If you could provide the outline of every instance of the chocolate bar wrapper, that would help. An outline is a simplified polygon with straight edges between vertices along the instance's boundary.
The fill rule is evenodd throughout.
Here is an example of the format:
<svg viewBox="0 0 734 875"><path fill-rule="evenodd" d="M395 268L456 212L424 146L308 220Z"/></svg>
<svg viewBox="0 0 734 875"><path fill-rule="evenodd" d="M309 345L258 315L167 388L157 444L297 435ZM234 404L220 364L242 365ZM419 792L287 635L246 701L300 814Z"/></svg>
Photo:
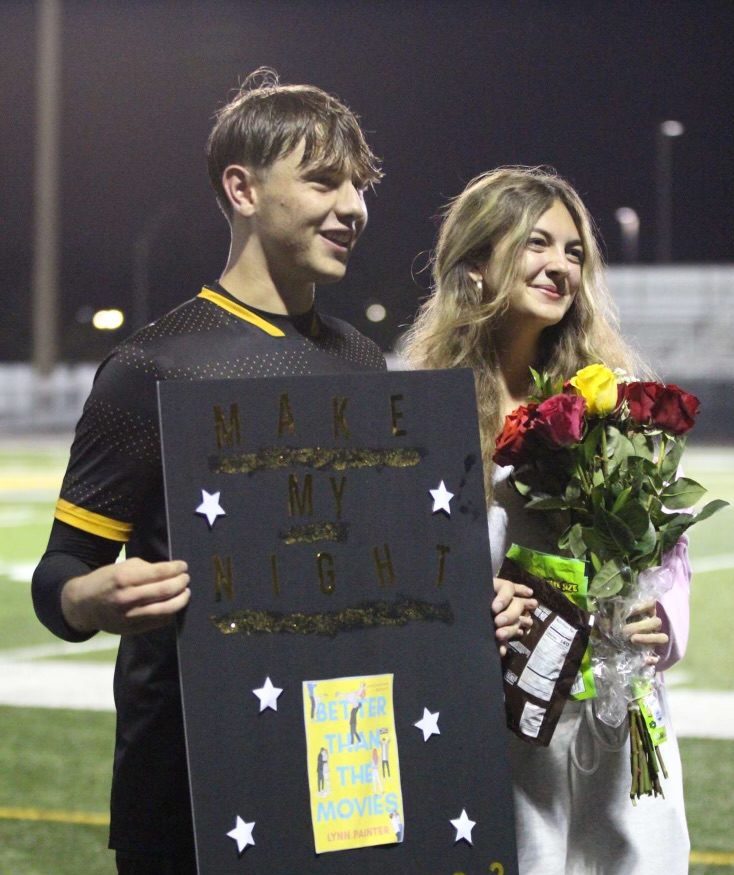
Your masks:
<svg viewBox="0 0 734 875"><path fill-rule="evenodd" d="M505 704L508 727L522 739L537 746L546 746L550 743L554 730L577 675L588 642L593 620L593 616L573 603L544 579L530 573L512 559L505 558L498 576L530 587L539 605L533 613L533 625L523 636L508 643L507 652L502 661Z"/></svg>

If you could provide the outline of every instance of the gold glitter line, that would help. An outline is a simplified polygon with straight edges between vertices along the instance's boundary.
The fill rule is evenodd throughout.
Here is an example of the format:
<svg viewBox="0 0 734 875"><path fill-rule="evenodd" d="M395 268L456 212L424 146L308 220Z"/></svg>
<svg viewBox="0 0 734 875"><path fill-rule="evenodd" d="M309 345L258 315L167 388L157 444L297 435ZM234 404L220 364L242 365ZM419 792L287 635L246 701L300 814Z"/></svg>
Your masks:
<svg viewBox="0 0 734 875"><path fill-rule="evenodd" d="M209 468L214 473L230 474L249 473L264 470L276 470L298 466L339 471L362 468L376 468L380 467L401 468L413 467L421 462L421 452L415 448L367 449L308 447L297 448L289 447L266 447L252 453L242 453L221 457L214 456L209 458Z"/></svg>
<svg viewBox="0 0 734 875"><path fill-rule="evenodd" d="M302 612L285 613L270 611L246 610L210 617L211 621L222 634L277 634L318 635L333 638L340 632L384 626L401 627L411 622L442 622L448 625L453 623L454 615L448 602L437 604L400 597L395 601L367 602L335 612L306 613Z"/></svg>
<svg viewBox="0 0 734 875"><path fill-rule="evenodd" d="M317 523L297 527L293 527L286 532L279 533L279 537L286 544L311 543L322 541L344 542L347 538L347 528L346 524L326 523Z"/></svg>

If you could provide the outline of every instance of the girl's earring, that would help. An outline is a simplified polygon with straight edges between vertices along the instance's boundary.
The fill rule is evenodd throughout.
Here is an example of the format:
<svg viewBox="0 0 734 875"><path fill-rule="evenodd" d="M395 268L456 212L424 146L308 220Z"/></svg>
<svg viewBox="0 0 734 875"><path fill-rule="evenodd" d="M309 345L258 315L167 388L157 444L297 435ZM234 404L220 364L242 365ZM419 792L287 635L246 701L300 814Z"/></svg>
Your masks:
<svg viewBox="0 0 734 875"><path fill-rule="evenodd" d="M477 291L481 294L483 290L483 281L480 277L475 280Z"/></svg>

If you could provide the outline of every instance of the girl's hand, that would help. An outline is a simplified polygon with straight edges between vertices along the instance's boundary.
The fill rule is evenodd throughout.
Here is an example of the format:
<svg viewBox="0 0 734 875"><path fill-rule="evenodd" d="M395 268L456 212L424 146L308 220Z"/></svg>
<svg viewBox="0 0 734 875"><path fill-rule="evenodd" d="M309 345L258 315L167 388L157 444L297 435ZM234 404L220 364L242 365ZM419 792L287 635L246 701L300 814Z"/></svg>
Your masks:
<svg viewBox="0 0 734 875"><path fill-rule="evenodd" d="M627 621L623 628L623 635L630 643L638 646L651 648L667 644L669 639L667 634L660 631L662 624L662 619L656 615L656 601L651 599L636 606L631 614L627 617ZM655 665L660 658L656 654L650 653L647 657L648 665Z"/></svg>
<svg viewBox="0 0 734 875"><path fill-rule="evenodd" d="M495 625L495 636L498 643L500 655L504 656L507 651L506 642L522 636L525 630L532 625L532 612L537 606L537 600L532 597L532 591L529 587L501 578L494 578L495 597L492 603Z"/></svg>

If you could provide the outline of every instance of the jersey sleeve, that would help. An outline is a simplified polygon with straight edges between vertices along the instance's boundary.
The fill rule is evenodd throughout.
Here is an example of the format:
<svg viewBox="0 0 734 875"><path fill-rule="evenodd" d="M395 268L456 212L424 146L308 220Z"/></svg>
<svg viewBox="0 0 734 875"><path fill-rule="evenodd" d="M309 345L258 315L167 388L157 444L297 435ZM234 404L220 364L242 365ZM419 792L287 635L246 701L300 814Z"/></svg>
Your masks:
<svg viewBox="0 0 734 875"><path fill-rule="evenodd" d="M55 518L48 547L34 574L32 588L34 606L39 619L56 635L66 640L81 641L91 637L72 628L66 623L61 606L61 592L66 581L103 565L114 562L122 547L131 537L148 495L160 480L160 454L155 365L147 363L138 349L117 350L100 367L76 429L69 462L54 513Z"/></svg>
<svg viewBox="0 0 734 875"><path fill-rule="evenodd" d="M61 592L65 583L72 578L83 575L100 566L113 563L118 555L121 545L117 542L100 537L55 520L53 524L47 549L34 572L31 589L35 612L41 622L54 634L66 641L77 642L86 640L93 636L95 632L83 633L78 631L67 623L61 607Z"/></svg>
<svg viewBox="0 0 734 875"><path fill-rule="evenodd" d="M54 514L56 519L82 531L122 544L130 539L148 493L160 480L160 451L155 366L147 361L140 350L128 346L115 352L100 368L76 429L68 466Z"/></svg>

